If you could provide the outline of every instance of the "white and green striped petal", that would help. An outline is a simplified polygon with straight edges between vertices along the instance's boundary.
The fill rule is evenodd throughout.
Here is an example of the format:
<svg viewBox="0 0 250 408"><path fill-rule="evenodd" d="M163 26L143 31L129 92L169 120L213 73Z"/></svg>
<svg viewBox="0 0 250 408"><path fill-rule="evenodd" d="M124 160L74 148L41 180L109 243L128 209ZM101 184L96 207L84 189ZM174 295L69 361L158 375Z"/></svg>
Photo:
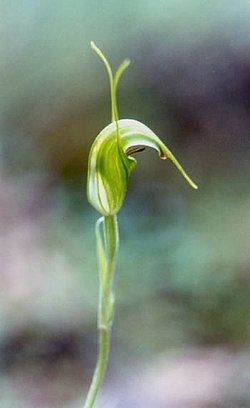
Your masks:
<svg viewBox="0 0 250 408"><path fill-rule="evenodd" d="M89 202L103 215L109 215L116 214L121 207L126 194L129 174L135 166L137 162L135 158L130 155L135 153L146 147L150 147L158 151L160 157L163 159L169 158L177 167L185 178L193 188L197 188L196 184L192 181L179 163L175 157L162 141L145 125L135 120L123 119L117 122L113 122L103 129L97 137L92 146L89 157L87 194Z"/></svg>

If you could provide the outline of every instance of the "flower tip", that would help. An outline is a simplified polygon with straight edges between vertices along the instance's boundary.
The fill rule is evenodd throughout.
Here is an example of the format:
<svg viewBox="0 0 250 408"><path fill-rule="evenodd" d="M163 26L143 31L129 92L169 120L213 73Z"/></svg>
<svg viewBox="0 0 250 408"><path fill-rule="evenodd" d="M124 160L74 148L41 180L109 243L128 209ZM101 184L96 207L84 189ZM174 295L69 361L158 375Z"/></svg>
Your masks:
<svg viewBox="0 0 250 408"><path fill-rule="evenodd" d="M167 160L168 158L168 156L163 152L160 153L160 158L163 160Z"/></svg>
<svg viewBox="0 0 250 408"><path fill-rule="evenodd" d="M192 180L188 177L189 178L185 177L192 188L196 190L198 189L198 185L197 184L192 181L194 180Z"/></svg>
<svg viewBox="0 0 250 408"><path fill-rule="evenodd" d="M127 68L130 64L131 62L131 60L126 58L123 63Z"/></svg>

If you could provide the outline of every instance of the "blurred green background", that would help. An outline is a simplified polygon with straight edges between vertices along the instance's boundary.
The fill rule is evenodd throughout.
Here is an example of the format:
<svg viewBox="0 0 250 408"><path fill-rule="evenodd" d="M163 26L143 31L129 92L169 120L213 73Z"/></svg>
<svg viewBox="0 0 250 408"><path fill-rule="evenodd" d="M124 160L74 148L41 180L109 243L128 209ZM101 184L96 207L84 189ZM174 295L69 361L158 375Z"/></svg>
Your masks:
<svg viewBox="0 0 250 408"><path fill-rule="evenodd" d="M248 408L250 404L250 369L249 356L250 334L250 172L249 168L250 148L250 0L139 0L135 1L109 0L39 0L0 0L1 88L0 175L1 260L0 315L0 406L4 408L80 408L96 360L96 309L98 293L97 261L95 255L94 225L98 215L87 203L85 195L88 152L95 137L110 121L109 82L104 68L89 46L93 39L115 67L127 56L132 62L121 81L118 98L120 118L135 118L152 128L176 155L189 174L199 185L198 192L191 189L170 162L162 162L152 150L137 155L138 164L130 179L126 200L120 214L120 251L115 282L116 311L110 364L98 407L213 408Z"/></svg>

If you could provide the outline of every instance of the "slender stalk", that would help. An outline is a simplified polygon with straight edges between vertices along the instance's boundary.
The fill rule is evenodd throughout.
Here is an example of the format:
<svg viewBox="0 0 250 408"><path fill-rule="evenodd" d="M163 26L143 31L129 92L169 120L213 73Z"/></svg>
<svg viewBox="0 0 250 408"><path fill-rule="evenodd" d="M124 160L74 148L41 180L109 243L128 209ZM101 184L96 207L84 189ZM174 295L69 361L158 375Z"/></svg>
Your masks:
<svg viewBox="0 0 250 408"><path fill-rule="evenodd" d="M91 383L85 403L84 408L91 408L93 407L99 390L101 386L106 369L108 359L110 343L110 331L104 328L99 328L99 349L98 358L94 374Z"/></svg>
<svg viewBox="0 0 250 408"><path fill-rule="evenodd" d="M96 229L97 249L99 259L100 279L99 305L98 310L98 356L96 366L85 403L84 408L93 408L98 393L101 386L106 369L108 360L110 345L110 340L112 324L114 302L114 298L112 290L113 277L115 269L115 259L118 248L118 230L116 216L112 215L106 216L97 221ZM101 225L103 226L103 231L99 230Z"/></svg>

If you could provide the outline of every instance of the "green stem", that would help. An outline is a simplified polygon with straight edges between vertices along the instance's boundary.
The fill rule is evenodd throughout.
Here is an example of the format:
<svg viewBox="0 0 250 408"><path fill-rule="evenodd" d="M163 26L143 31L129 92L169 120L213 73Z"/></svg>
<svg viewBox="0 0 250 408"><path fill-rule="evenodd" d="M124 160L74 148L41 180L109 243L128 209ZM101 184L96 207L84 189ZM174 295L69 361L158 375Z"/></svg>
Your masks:
<svg viewBox="0 0 250 408"><path fill-rule="evenodd" d="M114 298L112 290L113 277L115 269L115 259L118 248L118 230L116 216L112 215L113 216L106 216L102 219L97 221L97 230L96 228L97 237L100 274L99 306L98 309L98 329L99 333L98 346L98 357L94 373L85 403L84 408L93 408L96 398L101 386L107 365L109 353L114 303ZM99 230L100 223L104 223L104 241L101 233ZM105 256L103 258L103 252Z"/></svg>
<svg viewBox="0 0 250 408"><path fill-rule="evenodd" d="M100 389L105 372L107 364L109 352L110 342L110 332L104 328L103 329L99 328L99 349L98 358L95 370L90 387L88 393L85 403L84 408L92 408L96 399L99 389Z"/></svg>

